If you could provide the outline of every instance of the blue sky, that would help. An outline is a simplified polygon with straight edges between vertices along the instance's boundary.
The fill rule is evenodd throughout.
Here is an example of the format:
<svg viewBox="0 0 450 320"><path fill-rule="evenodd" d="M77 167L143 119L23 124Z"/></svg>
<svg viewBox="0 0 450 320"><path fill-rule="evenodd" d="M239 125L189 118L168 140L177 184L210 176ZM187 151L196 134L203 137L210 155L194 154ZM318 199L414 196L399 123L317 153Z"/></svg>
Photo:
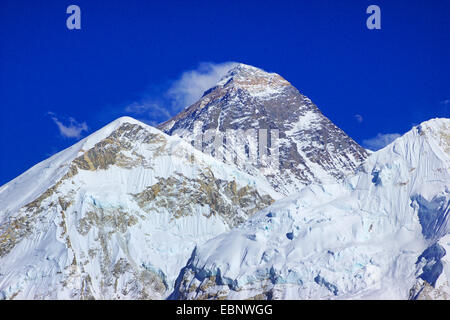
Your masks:
<svg viewBox="0 0 450 320"><path fill-rule="evenodd" d="M128 115L153 123L161 122L181 108L180 101L190 101L180 86L187 79L209 80L208 76L217 71L217 64L232 61L242 62L281 74L304 94L311 98L326 115L358 142L375 148L381 141L405 132L413 125L434 117L450 117L450 0L418 1L340 1L334 0L298 1L142 1L133 0L121 1L45 1L1 0L0 5L0 141L0 186L40 161L67 147L122 115ZM381 9L381 30L367 30L365 9L371 4L377 4ZM66 7L76 3L81 9L81 30L67 30L66 25Z"/></svg>

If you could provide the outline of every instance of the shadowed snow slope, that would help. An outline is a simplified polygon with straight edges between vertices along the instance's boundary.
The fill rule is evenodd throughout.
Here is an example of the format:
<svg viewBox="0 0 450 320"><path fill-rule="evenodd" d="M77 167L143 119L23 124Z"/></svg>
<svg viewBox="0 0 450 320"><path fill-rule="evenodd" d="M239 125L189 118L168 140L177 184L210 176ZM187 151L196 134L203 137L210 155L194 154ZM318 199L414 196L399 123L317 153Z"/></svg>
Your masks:
<svg viewBox="0 0 450 320"><path fill-rule="evenodd" d="M172 298L217 298L240 299L246 298L303 299L392 299L449 298L450 291L449 284L450 270L447 252L449 248L450 158L450 119L433 119L416 127L383 149L372 154L363 164L355 175L346 180L345 186L334 184L309 186L294 195L276 202L231 231L217 237L198 247L178 278Z"/></svg>

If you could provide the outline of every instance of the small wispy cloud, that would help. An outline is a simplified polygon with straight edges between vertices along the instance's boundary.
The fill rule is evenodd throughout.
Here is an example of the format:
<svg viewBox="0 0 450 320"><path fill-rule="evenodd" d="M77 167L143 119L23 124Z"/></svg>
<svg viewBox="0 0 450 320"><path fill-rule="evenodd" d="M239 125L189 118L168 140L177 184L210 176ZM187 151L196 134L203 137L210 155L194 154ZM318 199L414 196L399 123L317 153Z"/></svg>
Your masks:
<svg viewBox="0 0 450 320"><path fill-rule="evenodd" d="M363 121L363 117L359 114L355 114L354 116L355 120L359 123L362 123Z"/></svg>
<svg viewBox="0 0 450 320"><path fill-rule="evenodd" d="M401 136L401 134L395 133L389 133L385 134L381 133L378 133L375 137L368 139L366 139L362 141L362 145L366 148L375 151L384 148L384 147L392 142L396 139Z"/></svg>
<svg viewBox="0 0 450 320"><path fill-rule="evenodd" d="M81 136L83 132L87 132L88 131L88 127L85 121L81 123L79 122L75 119L71 117L67 118L67 120L65 120L65 124L59 119L57 117L53 112L48 112L54 122L57 126L61 135L66 138L75 138L79 139Z"/></svg>
<svg viewBox="0 0 450 320"><path fill-rule="evenodd" d="M447 105L449 105L450 103L450 99L447 99L442 101L441 100L440 104Z"/></svg>
<svg viewBox="0 0 450 320"><path fill-rule="evenodd" d="M181 109L189 106L194 103L199 99L200 99L204 92L215 85L236 63L235 62L215 63L210 63L204 62L199 64L197 68L193 70L189 70L182 73L179 79L174 82L167 92L167 94L172 101L173 105Z"/></svg>
<svg viewBox="0 0 450 320"><path fill-rule="evenodd" d="M146 92L142 94L142 98L126 105L123 111L127 114L149 124L154 126L172 117L185 108L191 105L200 99L204 92L214 86L236 63L232 62L217 63L201 62L196 69L184 71L176 80L170 81L165 87L158 86L152 87Z"/></svg>

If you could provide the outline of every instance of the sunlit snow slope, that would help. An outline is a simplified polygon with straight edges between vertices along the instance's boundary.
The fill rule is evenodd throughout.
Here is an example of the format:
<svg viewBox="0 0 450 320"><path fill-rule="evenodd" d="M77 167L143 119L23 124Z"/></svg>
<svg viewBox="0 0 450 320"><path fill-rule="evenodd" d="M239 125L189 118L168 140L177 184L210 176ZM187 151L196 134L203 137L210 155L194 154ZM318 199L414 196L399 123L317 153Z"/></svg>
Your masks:
<svg viewBox="0 0 450 320"><path fill-rule="evenodd" d="M229 232L220 235L195 249L190 260L179 276L172 298L185 299L242 299L246 298L271 299L449 299L450 261L448 257L450 246L449 221L450 199L450 119L434 119L417 126L385 148L372 154L355 175L348 179L344 187L336 184L314 185L305 188L299 193L278 201L255 215L246 222Z"/></svg>
<svg viewBox="0 0 450 320"><path fill-rule="evenodd" d="M165 298L172 290L175 279L195 246L241 223L254 213L269 205L279 197L263 177L253 177L201 153L179 138L169 136L132 118L124 117L115 121L71 147L38 164L17 178L0 188L0 299L116 299Z"/></svg>

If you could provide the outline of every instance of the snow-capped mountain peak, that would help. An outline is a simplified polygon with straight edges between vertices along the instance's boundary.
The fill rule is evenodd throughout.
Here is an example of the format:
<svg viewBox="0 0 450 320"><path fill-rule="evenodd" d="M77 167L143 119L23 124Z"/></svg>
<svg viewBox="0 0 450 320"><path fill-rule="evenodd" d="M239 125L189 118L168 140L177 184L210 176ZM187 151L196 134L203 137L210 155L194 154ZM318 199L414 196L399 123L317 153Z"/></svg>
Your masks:
<svg viewBox="0 0 450 320"><path fill-rule="evenodd" d="M259 171L265 175L275 189L286 195L299 190L306 185L315 182L341 181L344 176L354 171L359 164L368 156L367 152L322 114L318 108L287 81L278 74L266 72L258 68L238 63L229 71L217 85L206 91L201 99L171 119L160 125L159 128L170 135L179 135L191 141L197 139L196 127L198 123L201 131L213 130L224 133L242 131L255 133L249 137L239 137L234 144L227 146L224 142L223 149L232 155L221 160L237 159L236 150L255 150L261 142L260 130L267 130L267 154L277 154L279 160L267 165L261 161L254 163L249 161L233 162L240 169L251 174ZM203 141L203 147L213 153L215 149L211 142ZM246 151L248 159L250 151Z"/></svg>
<svg viewBox="0 0 450 320"><path fill-rule="evenodd" d="M0 188L0 299L158 299L173 298L202 299L228 298L277 299L321 298L332 299L363 298L449 298L450 261L447 253L450 249L450 119L434 119L424 122L379 151L367 152L322 114L316 106L281 76L244 64L235 64L215 86L205 92L201 99L156 129L130 117L121 117L68 148L43 161ZM213 133L214 139L208 140L206 132ZM278 161L266 161L269 155Z"/></svg>
<svg viewBox="0 0 450 320"><path fill-rule="evenodd" d="M38 164L0 189L0 298L45 299L111 299L164 298L169 294L179 271L195 246L243 222L250 216L280 197L262 177L251 176L219 161L197 150L180 138L169 136L159 130L129 117L121 117L69 148Z"/></svg>

